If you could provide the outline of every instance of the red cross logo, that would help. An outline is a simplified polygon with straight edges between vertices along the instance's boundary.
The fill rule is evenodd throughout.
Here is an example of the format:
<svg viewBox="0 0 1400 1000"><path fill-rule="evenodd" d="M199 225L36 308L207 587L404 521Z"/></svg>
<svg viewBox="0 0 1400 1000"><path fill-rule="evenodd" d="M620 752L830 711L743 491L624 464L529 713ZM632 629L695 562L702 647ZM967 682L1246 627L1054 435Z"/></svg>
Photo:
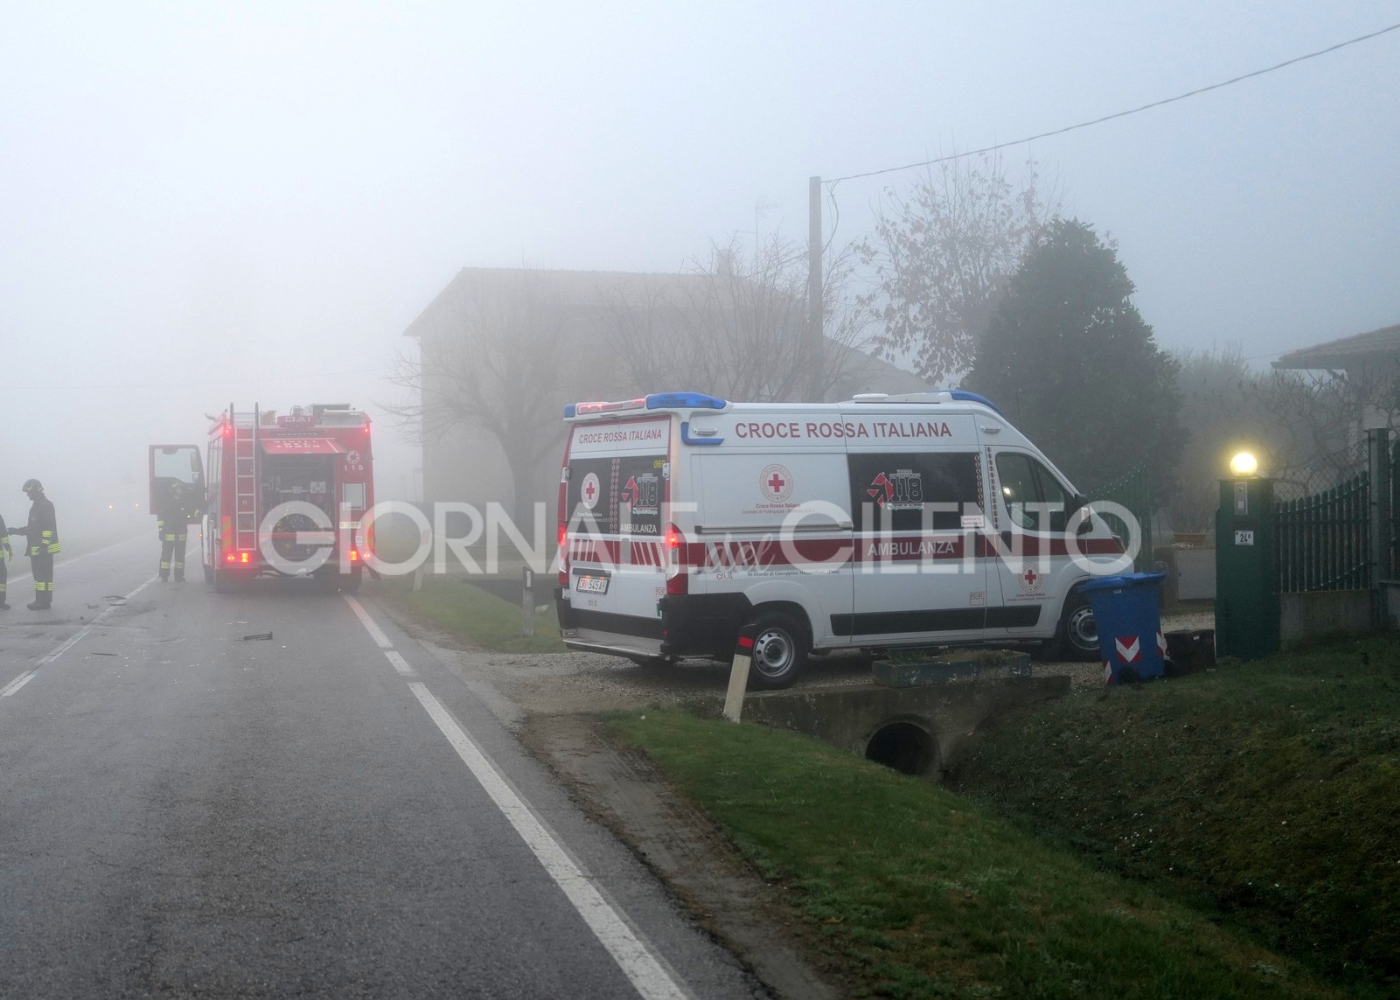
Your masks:
<svg viewBox="0 0 1400 1000"><path fill-rule="evenodd" d="M586 475L580 488L580 494L583 506L591 511L595 506L599 497L601 488L598 476L591 472Z"/></svg>
<svg viewBox="0 0 1400 1000"><path fill-rule="evenodd" d="M771 464L762 469L759 480L759 486L766 500L776 503L781 503L788 500L793 490L793 478L791 473L785 466L778 464Z"/></svg>
<svg viewBox="0 0 1400 1000"><path fill-rule="evenodd" d="M1034 587L1039 578L1038 574L1034 568L1028 568L1024 574L1027 585Z"/></svg>

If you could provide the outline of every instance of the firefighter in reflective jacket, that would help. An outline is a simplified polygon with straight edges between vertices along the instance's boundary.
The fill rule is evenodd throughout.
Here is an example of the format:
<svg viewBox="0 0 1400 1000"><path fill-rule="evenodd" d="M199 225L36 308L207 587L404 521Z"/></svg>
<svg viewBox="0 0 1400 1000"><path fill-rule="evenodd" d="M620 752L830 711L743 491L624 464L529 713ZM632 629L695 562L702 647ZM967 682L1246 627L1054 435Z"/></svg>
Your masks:
<svg viewBox="0 0 1400 1000"><path fill-rule="evenodd" d="M10 536L18 535L26 537L26 551L30 559L36 594L35 601L27 606L29 610L49 610L52 602L54 557L61 549L57 533L54 504L46 497L41 483L34 478L24 482L23 491L32 502L26 529L9 528Z"/></svg>
<svg viewBox="0 0 1400 1000"><path fill-rule="evenodd" d="M188 525L190 521L199 517L199 511L194 507L191 488L177 481L167 490L157 511L158 519L157 529L162 545L159 575L161 581L168 581L173 568L175 582L184 582L184 573Z"/></svg>
<svg viewBox="0 0 1400 1000"><path fill-rule="evenodd" d="M10 610L10 605L6 602L7 580L8 573L6 563L13 555L3 516L0 516L0 611Z"/></svg>

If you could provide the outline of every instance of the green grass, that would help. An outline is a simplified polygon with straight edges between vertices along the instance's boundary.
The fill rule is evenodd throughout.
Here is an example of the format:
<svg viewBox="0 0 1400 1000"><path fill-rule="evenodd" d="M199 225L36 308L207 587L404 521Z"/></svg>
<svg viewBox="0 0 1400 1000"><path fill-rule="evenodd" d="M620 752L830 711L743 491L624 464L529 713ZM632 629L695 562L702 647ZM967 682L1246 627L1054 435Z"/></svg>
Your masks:
<svg viewBox="0 0 1400 1000"><path fill-rule="evenodd" d="M804 736L661 711L612 715L612 730L656 760L680 790L714 817L767 876L782 883L812 931L817 947L843 965L858 995L906 998L959 997L1053 998L1276 998L1345 996L1341 991L1320 985L1301 967L1207 921L1180 903L1166 901L1143 884L1103 873L994 815L990 809L917 779L908 778Z"/></svg>
<svg viewBox="0 0 1400 1000"><path fill-rule="evenodd" d="M370 592L376 597L416 617L445 629L457 636L465 645L491 651L517 653L542 653L563 652L565 648L559 638L557 617L551 601L549 610L535 615L533 637L527 638L522 635L522 607L505 601L458 577L424 575L421 591L411 592L411 577L387 577L369 585Z"/></svg>
<svg viewBox="0 0 1400 1000"><path fill-rule="evenodd" d="M995 733L957 770L956 787L1053 841L1072 845L1095 864L1133 876L1251 931L1258 939L1341 981L1380 983L1379 995L1400 995L1400 642L1386 636L1345 640L1170 682L1069 697L1025 716Z"/></svg>

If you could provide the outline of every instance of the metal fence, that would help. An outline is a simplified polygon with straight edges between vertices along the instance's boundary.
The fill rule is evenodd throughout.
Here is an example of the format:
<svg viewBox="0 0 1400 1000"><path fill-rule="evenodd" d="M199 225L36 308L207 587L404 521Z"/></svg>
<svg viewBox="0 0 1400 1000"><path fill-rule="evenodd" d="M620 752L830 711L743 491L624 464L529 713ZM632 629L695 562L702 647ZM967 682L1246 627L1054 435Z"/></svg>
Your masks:
<svg viewBox="0 0 1400 1000"><path fill-rule="evenodd" d="M1368 472L1362 471L1329 488L1302 497L1276 502L1274 506L1274 540L1280 593L1362 589L1371 588L1370 545L1370 478Z"/></svg>
<svg viewBox="0 0 1400 1000"><path fill-rule="evenodd" d="M1087 493L1090 501L1108 501L1125 507L1138 522L1142 543L1135 560L1134 570L1141 572L1150 570L1154 564L1152 530L1153 496L1149 463L1144 463L1126 474ZM1120 516L1099 512L1111 529L1127 543L1132 533Z"/></svg>

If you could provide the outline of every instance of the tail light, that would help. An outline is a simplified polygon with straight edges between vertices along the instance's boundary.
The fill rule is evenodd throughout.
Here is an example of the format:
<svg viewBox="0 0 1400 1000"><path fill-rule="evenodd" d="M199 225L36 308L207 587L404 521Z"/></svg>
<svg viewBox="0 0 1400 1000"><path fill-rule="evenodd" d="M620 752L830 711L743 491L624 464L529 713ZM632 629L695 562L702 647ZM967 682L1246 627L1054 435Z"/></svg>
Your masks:
<svg viewBox="0 0 1400 1000"><path fill-rule="evenodd" d="M349 553L349 559L351 563L359 561L359 554L358 550L352 548Z"/></svg>
<svg viewBox="0 0 1400 1000"><path fill-rule="evenodd" d="M668 524L664 539L669 558L669 566L666 587L666 595L684 595L688 593L689 571L686 556L686 547L684 535L674 524Z"/></svg>

